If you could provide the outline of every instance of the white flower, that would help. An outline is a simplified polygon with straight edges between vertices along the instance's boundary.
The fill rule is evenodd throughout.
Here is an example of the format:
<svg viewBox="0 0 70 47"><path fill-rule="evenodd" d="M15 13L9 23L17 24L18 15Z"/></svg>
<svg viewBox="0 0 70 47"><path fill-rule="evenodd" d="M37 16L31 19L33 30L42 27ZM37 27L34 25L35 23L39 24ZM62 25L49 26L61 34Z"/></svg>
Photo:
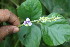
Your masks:
<svg viewBox="0 0 70 47"><path fill-rule="evenodd" d="M30 19L28 18L26 18L26 21L30 21Z"/></svg>
<svg viewBox="0 0 70 47"><path fill-rule="evenodd" d="M29 18L27 18L26 21L25 20L23 24L26 26L31 26L32 24Z"/></svg>

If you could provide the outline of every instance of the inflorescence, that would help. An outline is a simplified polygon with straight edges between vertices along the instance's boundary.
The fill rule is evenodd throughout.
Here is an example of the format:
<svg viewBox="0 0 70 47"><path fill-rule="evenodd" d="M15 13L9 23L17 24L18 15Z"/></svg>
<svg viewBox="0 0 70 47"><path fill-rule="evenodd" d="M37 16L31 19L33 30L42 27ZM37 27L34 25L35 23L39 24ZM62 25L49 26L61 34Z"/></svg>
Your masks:
<svg viewBox="0 0 70 47"><path fill-rule="evenodd" d="M55 17L56 16L49 17L43 17L45 16L41 17L37 20L30 21L29 17L28 19L27 17L25 22L24 20L24 23L21 25L19 26L23 26L23 25L27 26L31 26L32 24L32 22L41 23L50 22L55 21L61 18L62 17L57 17L59 16Z"/></svg>

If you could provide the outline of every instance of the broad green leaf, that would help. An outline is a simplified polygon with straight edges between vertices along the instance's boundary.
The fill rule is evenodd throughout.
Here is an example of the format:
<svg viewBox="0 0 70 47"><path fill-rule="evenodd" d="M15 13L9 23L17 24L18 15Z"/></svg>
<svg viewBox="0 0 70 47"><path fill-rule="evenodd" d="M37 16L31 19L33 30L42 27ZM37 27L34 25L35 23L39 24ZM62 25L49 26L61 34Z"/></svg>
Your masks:
<svg viewBox="0 0 70 47"><path fill-rule="evenodd" d="M56 12L62 14L64 15L62 16L69 16L70 18L70 10L69 12L70 8L70 0L40 0L45 7L50 11L48 12Z"/></svg>
<svg viewBox="0 0 70 47"><path fill-rule="evenodd" d="M41 38L41 32L39 28L40 27L35 26L37 25L33 25L30 27L22 27L22 30L19 32L18 37L19 35L19 39L25 47L39 47L40 42ZM25 34L25 38L24 35L24 33ZM25 32L26 32L27 33L25 33Z"/></svg>
<svg viewBox="0 0 70 47"><path fill-rule="evenodd" d="M54 44L54 46L62 44L67 41L70 40L70 25L66 24L57 24L47 27L46 25L45 30L44 32L43 30L43 39L46 44L53 46ZM64 27L64 25L65 25L65 26Z"/></svg>
<svg viewBox="0 0 70 47"><path fill-rule="evenodd" d="M22 19L26 19L28 17L32 20L38 19L41 15L42 14L42 10L41 3L40 4L39 0L27 0L21 4L17 10L18 14L18 16Z"/></svg>
<svg viewBox="0 0 70 47"><path fill-rule="evenodd" d="M29 31L30 27L28 27L22 26L21 28L20 26L20 31L16 34L18 34L18 37L22 44L24 44L23 40L24 42L24 37Z"/></svg>
<svg viewBox="0 0 70 47"><path fill-rule="evenodd" d="M45 23L47 24L42 24L43 28L42 33L43 31L43 41L47 44L51 46L56 46L64 43L65 42L69 41L70 39L70 26L67 22L61 15L56 13L53 13L47 16L49 17L53 15L54 16L59 16L63 18L60 19L55 21L49 22Z"/></svg>

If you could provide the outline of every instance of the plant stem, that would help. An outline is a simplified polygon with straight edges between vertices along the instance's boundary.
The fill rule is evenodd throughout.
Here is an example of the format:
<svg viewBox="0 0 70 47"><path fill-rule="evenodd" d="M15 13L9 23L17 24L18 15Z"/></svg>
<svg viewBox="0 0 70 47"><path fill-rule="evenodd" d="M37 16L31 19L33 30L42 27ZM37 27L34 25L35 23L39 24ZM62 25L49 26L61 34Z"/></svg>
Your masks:
<svg viewBox="0 0 70 47"><path fill-rule="evenodd" d="M18 42L16 42L14 47L18 47L17 46L19 42L19 40L16 41Z"/></svg>
<svg viewBox="0 0 70 47"><path fill-rule="evenodd" d="M22 24L18 26L19 28L24 25Z"/></svg>
<svg viewBox="0 0 70 47"><path fill-rule="evenodd" d="M19 7L18 3L17 5L13 0L9 0L18 7Z"/></svg>

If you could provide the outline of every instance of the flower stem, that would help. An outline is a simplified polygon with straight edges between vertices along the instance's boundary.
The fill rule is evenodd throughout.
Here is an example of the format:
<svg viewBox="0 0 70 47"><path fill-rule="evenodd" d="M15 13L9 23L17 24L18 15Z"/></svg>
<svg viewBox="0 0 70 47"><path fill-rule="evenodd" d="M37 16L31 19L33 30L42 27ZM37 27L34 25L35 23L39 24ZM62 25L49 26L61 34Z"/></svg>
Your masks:
<svg viewBox="0 0 70 47"><path fill-rule="evenodd" d="M24 25L22 24L18 26L19 28Z"/></svg>

